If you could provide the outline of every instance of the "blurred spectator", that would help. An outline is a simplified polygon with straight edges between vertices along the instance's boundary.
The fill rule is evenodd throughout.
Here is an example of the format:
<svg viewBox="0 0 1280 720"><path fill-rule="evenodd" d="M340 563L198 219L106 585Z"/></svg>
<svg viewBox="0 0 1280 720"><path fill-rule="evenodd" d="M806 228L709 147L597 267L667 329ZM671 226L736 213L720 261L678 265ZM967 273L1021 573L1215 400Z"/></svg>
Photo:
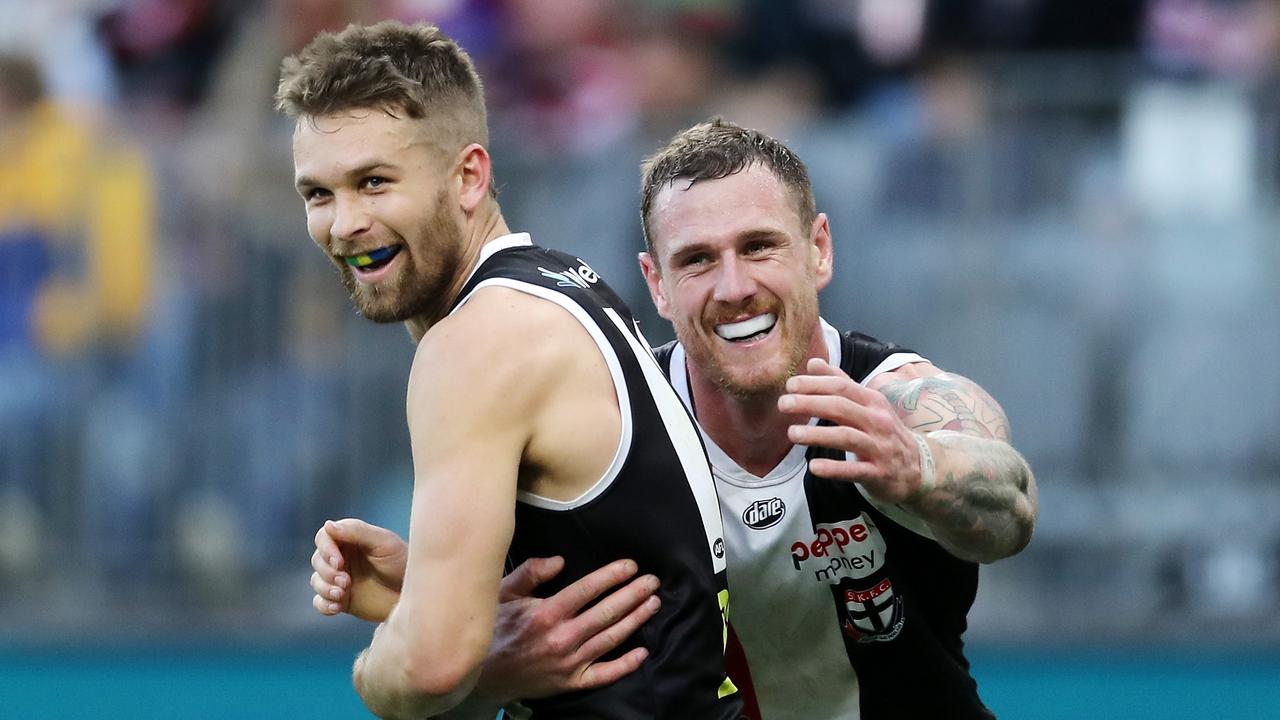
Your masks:
<svg viewBox="0 0 1280 720"><path fill-rule="evenodd" d="M124 94L130 102L152 104L180 111L198 103L206 90L210 73L233 28L232 20L243 10L246 3L233 0L124 0L102 14L98 22L98 30L121 74Z"/></svg>
<svg viewBox="0 0 1280 720"><path fill-rule="evenodd" d="M88 355L128 353L145 326L149 297L153 238L151 185L147 163L137 148L48 98L39 68L29 56L4 55L0 57L0 370L9 381L0 386L0 494L18 498L0 505L0 509L39 506L50 513L59 488L51 459L54 449L75 454L73 432L83 405L72 363ZM37 559L4 546L0 565L28 565Z"/></svg>
<svg viewBox="0 0 1280 720"><path fill-rule="evenodd" d="M504 134L519 135L527 145L526 152L552 156L562 153L589 155L602 150L632 131L639 108L634 92L636 67L630 62L627 23L630 18L622 0L565 0L554 4L532 0L505 0L501 30L501 54L489 59L479 58L481 67L490 66L486 93L495 109L494 121Z"/></svg>
<svg viewBox="0 0 1280 720"><path fill-rule="evenodd" d="M771 0L745 0L742 6L742 25L731 52L737 68L750 82L774 80L778 91L807 86L809 77L814 84L790 100L828 108L842 108L858 101L881 82L898 75L909 66L919 52L925 18L926 0L867 0L853 3L828 0L800 0L794 3Z"/></svg>
<svg viewBox="0 0 1280 720"><path fill-rule="evenodd" d="M1274 77L1280 64L1280 4L1272 0L1151 0L1146 16L1145 39L1147 54L1158 69L1176 77L1223 77L1253 81Z"/></svg>
<svg viewBox="0 0 1280 720"><path fill-rule="evenodd" d="M981 52L1004 51L1027 51L1134 50L1139 34L1145 0L967 0L961 3L950 0L930 0L929 42L930 47Z"/></svg>
<svg viewBox="0 0 1280 720"><path fill-rule="evenodd" d="M0 48L12 53L28 55L42 67L49 96L66 105L74 105L79 113L96 112L118 99L117 78L113 62L97 30L96 20L117 0L59 0L35 3L24 0L0 0L0 16L6 19L0 26Z"/></svg>

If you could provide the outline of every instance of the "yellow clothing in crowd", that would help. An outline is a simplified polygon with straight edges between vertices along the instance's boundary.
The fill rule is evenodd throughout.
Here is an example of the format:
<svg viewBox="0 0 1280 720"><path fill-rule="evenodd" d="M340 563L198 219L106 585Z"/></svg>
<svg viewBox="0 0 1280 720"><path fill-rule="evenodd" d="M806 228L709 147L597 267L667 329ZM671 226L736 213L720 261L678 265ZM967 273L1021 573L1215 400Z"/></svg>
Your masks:
<svg viewBox="0 0 1280 720"><path fill-rule="evenodd" d="M40 101L24 115L0 127L0 243L8 234L33 229L50 241L54 256L80 253L80 267L74 274L58 266L40 290L32 320L36 334L48 351L66 354L98 339L126 342L135 337L145 320L150 295L154 245L154 192L150 169L142 150L131 144L96 134L93 129L50 101Z"/></svg>

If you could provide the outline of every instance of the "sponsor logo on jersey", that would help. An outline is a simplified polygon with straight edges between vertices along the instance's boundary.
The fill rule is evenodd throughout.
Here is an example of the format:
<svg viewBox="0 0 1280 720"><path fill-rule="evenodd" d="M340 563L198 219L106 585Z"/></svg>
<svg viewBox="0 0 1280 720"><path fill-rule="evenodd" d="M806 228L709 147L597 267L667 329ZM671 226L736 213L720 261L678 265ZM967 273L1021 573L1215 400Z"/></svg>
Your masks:
<svg viewBox="0 0 1280 720"><path fill-rule="evenodd" d="M538 266L539 272L545 277L555 280L558 287L568 287L585 289L599 281L599 275L582 260L578 259L580 265L576 268L572 268L561 271L552 271Z"/></svg>
<svg viewBox="0 0 1280 720"><path fill-rule="evenodd" d="M742 521L749 528L756 530L763 530L776 525L782 520L786 512L786 506L782 499L777 497L766 499L758 500L750 504L742 513Z"/></svg>
<svg viewBox="0 0 1280 720"><path fill-rule="evenodd" d="M885 559L885 543L874 523L864 514L859 514L855 519L834 523L817 525L812 537L796 539L790 547L793 565L797 572L812 573L815 580L835 585L845 578L860 579L867 577L883 566Z"/></svg>
<svg viewBox="0 0 1280 720"><path fill-rule="evenodd" d="M725 557L725 544L723 538L716 538L713 544L712 551L716 558L721 559Z"/></svg>

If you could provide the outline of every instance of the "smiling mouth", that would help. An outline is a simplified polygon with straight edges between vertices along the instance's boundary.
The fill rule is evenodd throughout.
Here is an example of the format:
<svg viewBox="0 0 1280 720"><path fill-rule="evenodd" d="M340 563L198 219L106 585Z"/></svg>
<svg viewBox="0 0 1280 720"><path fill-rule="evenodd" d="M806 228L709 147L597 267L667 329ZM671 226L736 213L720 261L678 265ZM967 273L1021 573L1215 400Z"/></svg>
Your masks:
<svg viewBox="0 0 1280 720"><path fill-rule="evenodd" d="M402 249L400 244L376 249L367 253L354 255L342 256L345 263L356 271L362 273L372 272L388 264Z"/></svg>
<svg viewBox="0 0 1280 720"><path fill-rule="evenodd" d="M721 324L715 326L715 333L721 338L731 342L745 342L755 340L763 337L769 333L775 325L777 320L776 315L768 312L739 322Z"/></svg>

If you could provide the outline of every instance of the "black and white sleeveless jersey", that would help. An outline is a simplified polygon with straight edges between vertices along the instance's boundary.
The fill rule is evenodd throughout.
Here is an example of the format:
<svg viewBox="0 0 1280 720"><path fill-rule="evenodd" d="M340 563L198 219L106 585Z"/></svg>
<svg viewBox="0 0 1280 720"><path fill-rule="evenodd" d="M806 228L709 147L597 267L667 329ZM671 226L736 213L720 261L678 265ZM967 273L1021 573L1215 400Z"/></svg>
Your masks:
<svg viewBox="0 0 1280 720"><path fill-rule="evenodd" d="M519 491L508 570L530 557L564 556L567 566L555 580L537 589L545 597L619 557L635 559L642 573L652 573L660 579L661 610L606 660L639 646L649 649L649 656L636 672L605 688L528 701L512 714L538 718L647 719L664 718L735 719L740 716L741 698L724 671L725 611L728 602L722 525L713 481L696 426L660 369L627 308L588 265L579 259L532 245L526 233L498 238L485 245L480 262L461 292L455 310L475 292L490 285L511 288L556 303L577 318L595 341L609 368L620 406L622 429L618 451L604 476L584 495L566 503Z"/></svg>
<svg viewBox="0 0 1280 720"><path fill-rule="evenodd" d="M763 718L770 720L930 718L965 720L993 717L980 700L963 651L962 635L977 587L978 565L954 557L933 540L926 526L897 507L869 499L859 485L815 477L806 469L809 457L837 457L833 451L796 446L769 474L760 478L744 470L704 434L716 481L725 527L729 566L736 584L731 625L740 639ZM841 334L823 320L822 325L830 362L863 384L877 375L923 359L914 353L857 333ZM679 395L691 404L683 347L672 342L655 351ZM740 683L746 683L737 668L730 668Z"/></svg>

